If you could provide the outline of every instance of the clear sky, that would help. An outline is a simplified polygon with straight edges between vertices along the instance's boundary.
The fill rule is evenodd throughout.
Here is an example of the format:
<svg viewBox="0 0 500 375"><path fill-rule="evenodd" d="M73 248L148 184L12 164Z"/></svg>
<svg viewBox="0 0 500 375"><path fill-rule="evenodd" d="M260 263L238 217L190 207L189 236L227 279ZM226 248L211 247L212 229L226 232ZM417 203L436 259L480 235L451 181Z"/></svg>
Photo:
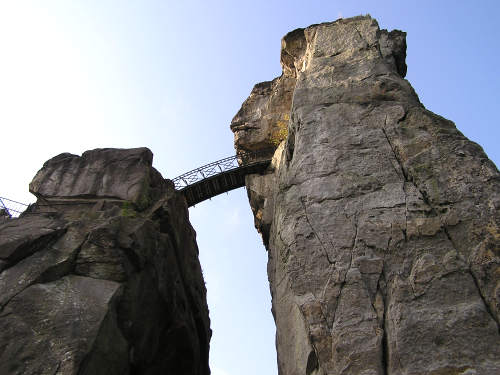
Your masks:
<svg viewBox="0 0 500 375"><path fill-rule="evenodd" d="M27 202L35 200L27 191L29 182L45 160L62 152L80 153L98 147L149 147L155 155L154 166L166 177L172 178L184 172L234 153L229 123L255 83L272 79L280 74L279 56L281 36L298 27L368 13L378 20L381 28L400 29L408 33L408 78L427 108L452 120L465 135L480 144L498 166L500 161L498 114L500 74L499 62L498 1L344 1L289 0L285 1L208 1L0 0L0 196ZM190 208L191 221L197 231L202 265L207 284L213 331L211 363L213 375L276 375L274 332L266 272L266 253L256 232L244 189L240 189Z"/></svg>

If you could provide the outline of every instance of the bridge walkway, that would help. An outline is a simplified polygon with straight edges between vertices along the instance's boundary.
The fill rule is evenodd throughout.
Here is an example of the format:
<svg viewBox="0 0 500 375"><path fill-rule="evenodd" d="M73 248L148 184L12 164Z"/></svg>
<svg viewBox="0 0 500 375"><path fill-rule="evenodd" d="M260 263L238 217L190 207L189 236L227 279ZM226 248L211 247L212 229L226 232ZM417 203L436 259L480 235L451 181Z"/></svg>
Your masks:
<svg viewBox="0 0 500 375"><path fill-rule="evenodd" d="M245 185L245 176L249 174L262 173L269 165L274 150L262 150L264 151L242 153L216 161L190 171L172 179L176 190L183 194L189 207L193 206L203 201ZM13 217L18 217L29 205L0 197L0 216Z"/></svg>
<svg viewBox="0 0 500 375"><path fill-rule="evenodd" d="M243 153L216 161L183 174L173 179L176 190L180 191L185 197L189 207L225 192L241 187L245 186L245 175L256 173L261 173L269 166L273 150L263 150L265 151Z"/></svg>

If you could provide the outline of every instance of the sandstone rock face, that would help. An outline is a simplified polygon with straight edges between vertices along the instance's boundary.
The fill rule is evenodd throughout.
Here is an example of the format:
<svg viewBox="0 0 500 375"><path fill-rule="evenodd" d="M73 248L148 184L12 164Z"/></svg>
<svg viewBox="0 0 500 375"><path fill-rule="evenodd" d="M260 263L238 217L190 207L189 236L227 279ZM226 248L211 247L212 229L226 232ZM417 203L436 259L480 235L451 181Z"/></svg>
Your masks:
<svg viewBox="0 0 500 375"><path fill-rule="evenodd" d="M277 333L278 366L280 375L344 374L383 375L398 374L419 375L500 374L500 173L479 146L465 138L451 122L426 110L405 78L405 32L380 30L376 21L367 16L341 20L294 31L283 37L281 59L283 75L271 82L258 84L233 120L236 149L259 149L276 129L276 120L289 118L287 137L276 150L272 165L264 176L247 176L247 188L257 228L262 234L269 256L268 269Z"/></svg>
<svg viewBox="0 0 500 375"><path fill-rule="evenodd" d="M98 149L85 152L80 156L67 153L61 154L47 161L30 184L30 192L38 197L63 199L80 198L113 198L130 201L142 208L148 206L150 198L158 198L147 196L161 188L161 175L151 167L153 156L152 152L146 148L138 148L136 149Z"/></svg>
<svg viewBox="0 0 500 375"><path fill-rule="evenodd" d="M0 225L0 374L180 374L209 375L208 356L210 332L205 287L199 263L194 231L189 223L185 200L151 167L152 155L148 149L119 150L103 149L86 152L81 157L65 154L50 159L38 173L30 186L40 199L19 219L4 220Z"/></svg>

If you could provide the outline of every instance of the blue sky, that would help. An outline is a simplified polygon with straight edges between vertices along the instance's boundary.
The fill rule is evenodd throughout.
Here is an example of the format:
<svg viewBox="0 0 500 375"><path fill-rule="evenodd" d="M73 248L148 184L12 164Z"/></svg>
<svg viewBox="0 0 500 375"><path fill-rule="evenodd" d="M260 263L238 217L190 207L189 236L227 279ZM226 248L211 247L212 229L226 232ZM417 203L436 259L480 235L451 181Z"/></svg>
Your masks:
<svg viewBox="0 0 500 375"><path fill-rule="evenodd" d="M62 152L78 153L98 147L149 147L155 154L154 166L166 177L172 178L186 171L234 153L229 123L255 83L272 79L280 74L279 56L281 36L293 29L339 18L369 13L378 20L381 28L400 29L408 33L408 79L427 108L453 121L464 134L481 145L498 166L500 161L498 116L499 59L497 15L499 6L497 1L259 1L76 1L16 1L0 0L0 123L2 144L0 148L0 196L30 202L33 198L27 191L28 183L45 160ZM191 220L198 234L201 261L207 284L213 331L211 362L214 375L276 374L274 336L266 272L266 253L256 232L244 189L240 189L190 208Z"/></svg>

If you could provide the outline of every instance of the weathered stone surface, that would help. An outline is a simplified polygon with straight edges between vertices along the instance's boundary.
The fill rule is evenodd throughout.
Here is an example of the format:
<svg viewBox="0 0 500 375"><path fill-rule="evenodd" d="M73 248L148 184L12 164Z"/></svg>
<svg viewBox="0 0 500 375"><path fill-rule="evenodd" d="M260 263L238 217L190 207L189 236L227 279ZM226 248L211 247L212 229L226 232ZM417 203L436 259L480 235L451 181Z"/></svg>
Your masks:
<svg viewBox="0 0 500 375"><path fill-rule="evenodd" d="M48 217L41 217L34 216L28 217L21 221L15 220L8 220L0 224L1 225L0 236L0 260L3 261L4 266L0 267L0 271L12 264L34 253L48 245L64 233L65 227L64 221Z"/></svg>
<svg viewBox="0 0 500 375"><path fill-rule="evenodd" d="M97 345L94 341L98 338L100 329L113 333L107 338L112 354L106 361L101 361L101 368L96 373L124 374L127 366L127 344L116 325L116 320L111 315L115 309L113 300L119 292L120 284L109 281L69 275L51 283L35 284L25 289L10 301L0 314L0 341L1 345L0 364L0 374L70 374L77 373L85 359ZM115 327L105 327L111 323Z"/></svg>
<svg viewBox="0 0 500 375"><path fill-rule="evenodd" d="M158 172L151 167L153 155L148 148L124 149L109 149L98 149L84 152L81 156L65 153L59 155L46 162L30 184L30 191L38 197L47 198L116 198L130 201L144 207L149 204L151 187L161 188L161 177Z"/></svg>
<svg viewBox="0 0 500 375"><path fill-rule="evenodd" d="M270 82L263 82L255 85L249 97L232 121L231 128L235 134L235 144L238 149L242 151L252 151L265 150L273 147L272 139L280 122L287 123L289 119L289 111L295 82L295 78L283 76Z"/></svg>
<svg viewBox="0 0 500 375"><path fill-rule="evenodd" d="M206 292L199 263L194 231L189 223L185 200L151 166L151 152L146 149L121 150L103 149L89 152L80 157L63 155L49 160L35 178L34 186L39 194L39 202L19 218L0 223L0 367L0 374L180 374L209 375L208 352L211 333L206 302ZM138 193L149 198L145 201L136 199ZM70 176L74 176L76 182L71 185Z"/></svg>
<svg viewBox="0 0 500 375"><path fill-rule="evenodd" d="M15 296L34 283L48 282L59 278L71 272L76 255L79 250L81 245L85 238L85 234L77 228L72 227L61 239L53 244L49 245L39 239L33 242L34 254L16 263L16 264L0 273L0 289L2 292L0 296L0 308L2 308ZM21 225L24 220L17 220ZM41 248L40 244L45 244Z"/></svg>
<svg viewBox="0 0 500 375"><path fill-rule="evenodd" d="M268 268L277 332L278 366L281 375L311 374L412 374L500 374L499 314L500 310L500 173L478 145L465 138L451 122L426 110L408 82L404 80L406 45L404 32L380 30L376 21L367 16L340 20L293 31L283 38L281 60L284 74L270 83L258 84L233 120L231 127L235 134L235 145L238 150L259 149L278 126L270 120L270 115L289 118L287 139L281 143L266 176L247 176L247 188L257 228L262 234L269 255Z"/></svg>

